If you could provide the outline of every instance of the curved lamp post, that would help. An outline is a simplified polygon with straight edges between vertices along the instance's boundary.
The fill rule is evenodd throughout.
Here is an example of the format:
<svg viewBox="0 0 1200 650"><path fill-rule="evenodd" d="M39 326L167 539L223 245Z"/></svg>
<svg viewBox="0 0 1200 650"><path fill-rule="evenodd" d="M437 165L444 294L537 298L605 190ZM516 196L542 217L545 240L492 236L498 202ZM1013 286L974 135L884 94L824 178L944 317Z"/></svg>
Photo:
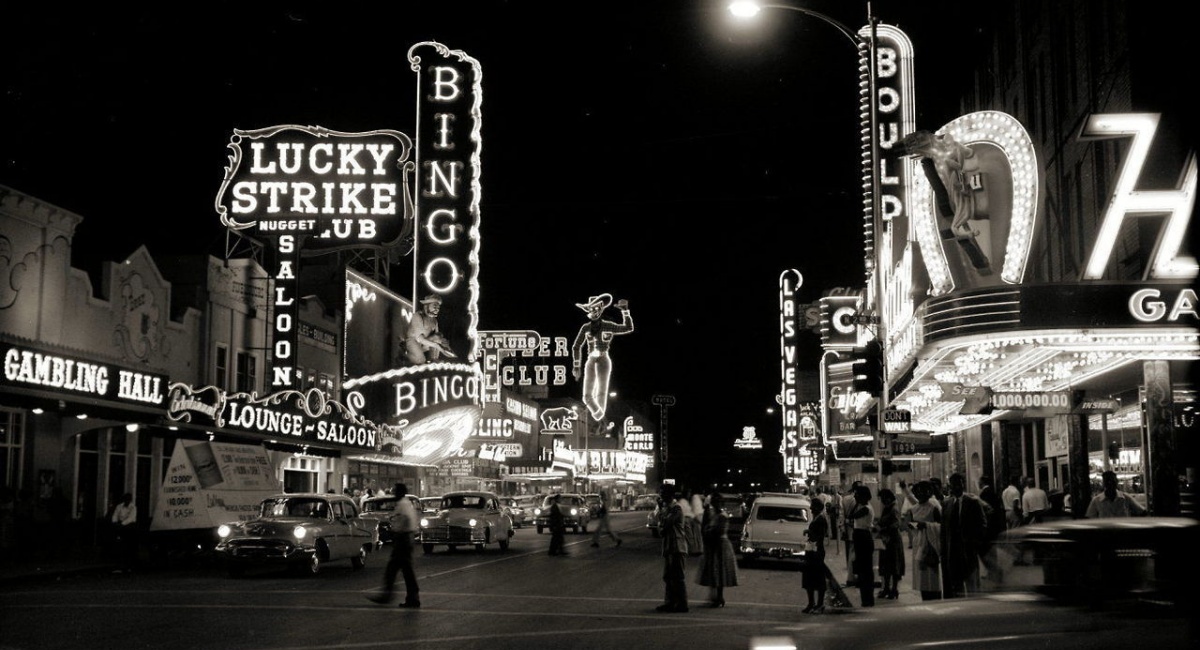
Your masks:
<svg viewBox="0 0 1200 650"><path fill-rule="evenodd" d="M864 198L864 207L868 213L864 218L864 224L869 224L871 233L865 238L864 267L867 281L874 272L877 285L871 307L878 314L876 306L882 295L883 281L882 274L876 272L875 241L880 231L880 167L877 83L877 21L872 12L871 3L867 2L868 35L864 37L840 22L820 12L789 4L759 3L754 0L735 0L728 5L731 14L740 19L752 19L764 9L778 9L796 12L819 20L833 27L855 46L856 52L867 51L866 65L860 65L860 118L867 117L869 132L861 136L861 145L865 147L863 159L869 169L864 170L863 185L869 192L869 197ZM830 350L821 357L821 401L823 436L829 436L828 399L826 392L826 365ZM877 402L876 409L882 409L884 397ZM834 359L838 354L833 352ZM882 340L882 332L878 336Z"/></svg>

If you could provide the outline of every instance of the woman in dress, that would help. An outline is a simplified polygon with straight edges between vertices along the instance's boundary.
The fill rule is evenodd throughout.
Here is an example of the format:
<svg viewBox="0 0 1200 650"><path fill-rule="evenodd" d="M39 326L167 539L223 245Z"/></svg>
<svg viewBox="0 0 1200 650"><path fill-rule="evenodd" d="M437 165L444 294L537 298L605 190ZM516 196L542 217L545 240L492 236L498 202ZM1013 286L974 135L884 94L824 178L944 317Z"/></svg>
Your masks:
<svg viewBox="0 0 1200 650"><path fill-rule="evenodd" d="M824 603L828 574L828 570L825 564L825 539L830 534L829 518L824 515L825 505L822 499L813 499L811 503L813 518L805 532L807 540L802 579L802 585L807 594L808 602L802 613L821 614L824 610Z"/></svg>
<svg viewBox="0 0 1200 650"><path fill-rule="evenodd" d="M899 484L912 506L905 515L905 519L913 534L912 540L913 588L920 592L923 600L935 600L941 598L940 558L941 554L941 505L934 496L934 486L928 481L920 481L909 488L903 482Z"/></svg>
<svg viewBox="0 0 1200 650"><path fill-rule="evenodd" d="M737 569L733 546L728 536L728 513L713 503L713 495L709 494L704 501L704 506L702 534L703 540L703 558L698 581L700 585L710 587L710 603L712 607L721 607L725 606L724 588L738 586Z"/></svg>
<svg viewBox="0 0 1200 650"><path fill-rule="evenodd" d="M896 505L896 495L891 489L883 488L877 493L883 507L878 521L879 535L884 547L879 551L879 573L881 578L882 588L876 597L895 600L898 596L898 585L905 572L904 544L902 539L900 514Z"/></svg>

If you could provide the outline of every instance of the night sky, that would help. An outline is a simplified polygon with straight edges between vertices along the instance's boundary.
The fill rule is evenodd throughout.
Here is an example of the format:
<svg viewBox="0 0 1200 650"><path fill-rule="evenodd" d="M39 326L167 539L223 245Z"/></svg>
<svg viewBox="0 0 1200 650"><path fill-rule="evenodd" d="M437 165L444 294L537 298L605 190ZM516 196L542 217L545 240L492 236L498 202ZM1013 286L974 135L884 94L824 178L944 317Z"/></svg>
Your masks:
<svg viewBox="0 0 1200 650"><path fill-rule="evenodd" d="M386 3L208 2L188 13L163 4L149 9L87 3L69 12L50 3L19 3L7 9L1 51L5 65L0 183L81 215L75 265L87 268L122 259L142 244L155 256L221 251L224 235L213 207L233 130L295 123L351 132L388 128L414 134L416 77L405 60L410 45L433 40L477 58L483 71L480 329L526 329L571 338L586 317L573 305L603 291L629 300L637 331L613 342L613 387L622 398L648 403L655 393L677 397L670 416L672 454L725 455L745 424L757 425L770 450L778 446L778 421L763 414L779 389L778 277L792 267L804 274L803 300L812 301L831 288L863 284L857 56L849 40L830 25L796 12L768 9L758 30L732 24L724 3L707 0L625 0L589 3L430 0ZM878 18L907 31L916 49L918 128L936 129L957 114L957 93L970 85L962 43L976 32L982 19L960 2L873 2ZM866 22L866 3L812 0L802 3L856 29ZM815 334L803 353L813 369L820 350Z"/></svg>

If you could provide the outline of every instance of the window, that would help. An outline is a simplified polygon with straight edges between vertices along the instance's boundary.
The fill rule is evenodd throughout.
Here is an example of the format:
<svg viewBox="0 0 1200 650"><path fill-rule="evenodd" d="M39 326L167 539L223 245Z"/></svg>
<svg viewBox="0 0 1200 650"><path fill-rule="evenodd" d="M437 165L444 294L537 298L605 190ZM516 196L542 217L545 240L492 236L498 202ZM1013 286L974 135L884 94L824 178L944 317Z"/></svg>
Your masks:
<svg viewBox="0 0 1200 650"><path fill-rule="evenodd" d="M212 384L220 388L227 389L229 384L229 352L226 346L218 344L214 352L215 356L214 363L214 373L212 379Z"/></svg>
<svg viewBox="0 0 1200 650"><path fill-rule="evenodd" d="M17 490L21 484L21 474L23 455L24 421L24 412L0 408L0 485Z"/></svg>
<svg viewBox="0 0 1200 650"><path fill-rule="evenodd" d="M236 383L235 390L239 392L251 393L255 391L257 386L257 366L255 357L252 354L244 352L238 352L237 355Z"/></svg>

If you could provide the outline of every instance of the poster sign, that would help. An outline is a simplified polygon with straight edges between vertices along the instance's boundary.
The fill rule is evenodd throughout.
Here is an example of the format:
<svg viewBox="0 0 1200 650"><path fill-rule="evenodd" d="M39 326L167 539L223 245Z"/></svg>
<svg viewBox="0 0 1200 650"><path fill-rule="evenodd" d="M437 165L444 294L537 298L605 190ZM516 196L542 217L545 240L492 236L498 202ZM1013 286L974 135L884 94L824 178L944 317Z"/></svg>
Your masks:
<svg viewBox="0 0 1200 650"><path fill-rule="evenodd" d="M151 531L188 529L214 527L225 522L250 520L257 516L259 503L266 497L282 492L282 486L275 476L266 449L257 446L201 441L181 441L176 446L159 492L150 527Z"/></svg>

